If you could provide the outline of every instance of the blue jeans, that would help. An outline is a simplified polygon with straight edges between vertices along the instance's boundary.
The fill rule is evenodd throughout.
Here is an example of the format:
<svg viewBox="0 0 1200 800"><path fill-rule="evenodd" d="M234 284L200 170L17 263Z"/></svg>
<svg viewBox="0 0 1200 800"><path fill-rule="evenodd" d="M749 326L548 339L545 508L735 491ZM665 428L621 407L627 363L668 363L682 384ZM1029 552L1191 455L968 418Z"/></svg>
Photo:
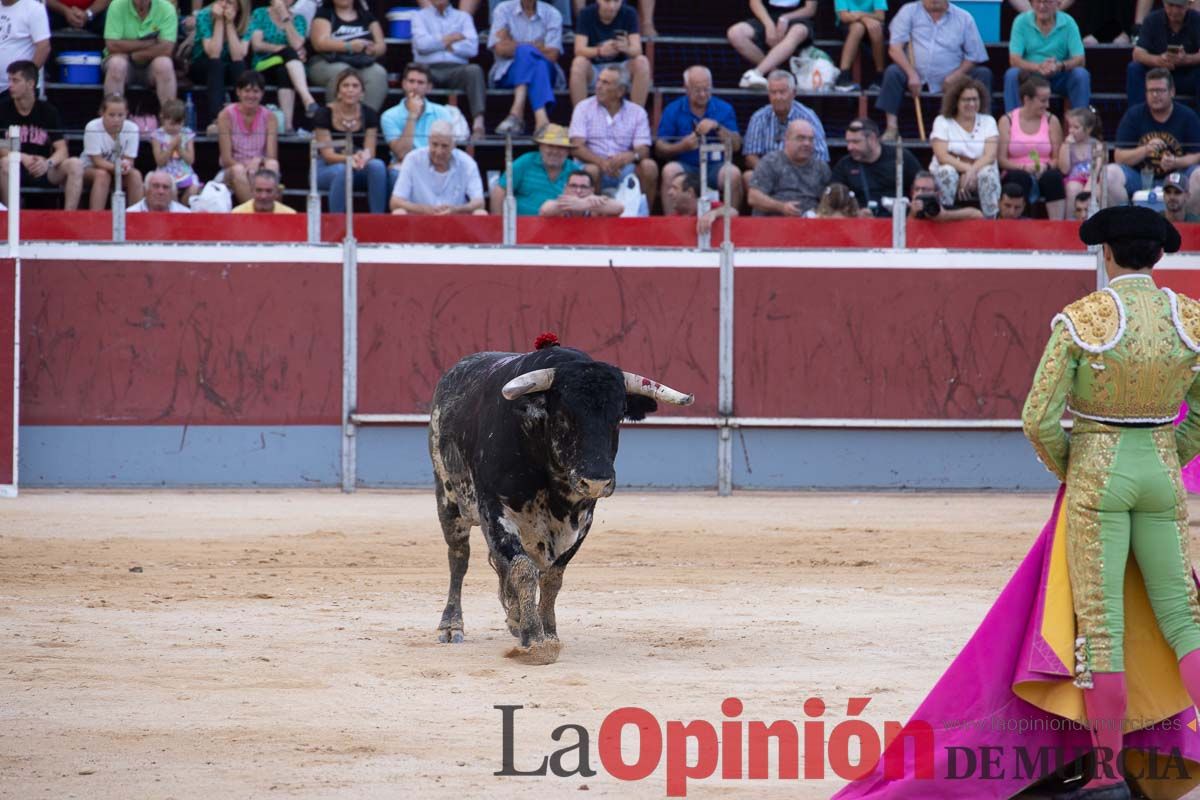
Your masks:
<svg viewBox="0 0 1200 800"><path fill-rule="evenodd" d="M391 186L394 180L383 161L377 158L372 158L363 169L353 170L353 190L367 189L370 213L386 213ZM318 161L317 172L318 190L329 190L329 207L331 212L340 213L346 210L345 170L346 166L345 162L330 164Z"/></svg>
<svg viewBox="0 0 1200 800"><path fill-rule="evenodd" d="M1090 103L1090 73L1084 68L1079 67L1066 71L1057 73L1049 78L1053 94L1066 95L1072 108L1086 108ZM1021 105L1019 90L1021 70L1014 67L1007 70L1005 74L1004 89L1005 111L1012 111Z"/></svg>
<svg viewBox="0 0 1200 800"><path fill-rule="evenodd" d="M1143 189L1142 177L1140 170L1125 164L1118 164L1124 176L1124 188L1131 199L1134 193ZM1178 170L1184 174L1185 183L1189 180L1192 173L1196 170L1197 165ZM1152 187L1161 187L1164 179L1155 175L1152 181Z"/></svg>
<svg viewBox="0 0 1200 800"><path fill-rule="evenodd" d="M528 100L531 108L535 111L554 104L555 65L548 61L537 48L529 44L519 44L515 52L513 62L496 85L501 88L513 88L522 84L528 84Z"/></svg>
<svg viewBox="0 0 1200 800"><path fill-rule="evenodd" d="M898 114L907 88L907 76L899 66L892 64L887 67L884 73L879 94L876 105L877 109L889 114ZM971 69L968 73L970 77L983 83L987 90L988 94L981 105L980 113L989 113L992 87L992 72L987 66L978 66Z"/></svg>

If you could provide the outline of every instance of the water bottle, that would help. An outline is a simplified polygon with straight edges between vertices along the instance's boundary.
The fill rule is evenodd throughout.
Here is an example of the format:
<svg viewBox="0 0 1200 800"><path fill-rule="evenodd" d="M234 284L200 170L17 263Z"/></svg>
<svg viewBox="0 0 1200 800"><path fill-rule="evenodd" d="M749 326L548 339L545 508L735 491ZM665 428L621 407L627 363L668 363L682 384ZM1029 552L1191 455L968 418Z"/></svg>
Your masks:
<svg viewBox="0 0 1200 800"><path fill-rule="evenodd" d="M186 96L185 103L185 126L193 131L196 129L196 117L195 108L190 91Z"/></svg>

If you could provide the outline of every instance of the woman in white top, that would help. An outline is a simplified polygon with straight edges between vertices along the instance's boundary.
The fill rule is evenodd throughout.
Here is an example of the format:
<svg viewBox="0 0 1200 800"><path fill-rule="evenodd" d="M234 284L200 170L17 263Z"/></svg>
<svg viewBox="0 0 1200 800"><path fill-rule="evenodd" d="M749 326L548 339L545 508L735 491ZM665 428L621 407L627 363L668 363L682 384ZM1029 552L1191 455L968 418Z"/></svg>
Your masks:
<svg viewBox="0 0 1200 800"><path fill-rule="evenodd" d="M114 176L123 176L127 207L143 199L143 175L134 167L139 145L139 134L136 125L127 119L128 111L126 100L121 95L109 94L103 100L100 109L100 117L89 122L84 129L82 162L84 167L84 182L91 184L89 209L104 211Z"/></svg>
<svg viewBox="0 0 1200 800"><path fill-rule="evenodd" d="M998 215L1001 186L997 161L999 134L995 118L981 111L981 107L988 97L984 84L972 79L966 79L945 87L941 116L936 117L931 134L931 143L934 155L930 168L938 184L941 203L945 206L953 206L956 200L978 196L982 213L987 218L994 218Z"/></svg>

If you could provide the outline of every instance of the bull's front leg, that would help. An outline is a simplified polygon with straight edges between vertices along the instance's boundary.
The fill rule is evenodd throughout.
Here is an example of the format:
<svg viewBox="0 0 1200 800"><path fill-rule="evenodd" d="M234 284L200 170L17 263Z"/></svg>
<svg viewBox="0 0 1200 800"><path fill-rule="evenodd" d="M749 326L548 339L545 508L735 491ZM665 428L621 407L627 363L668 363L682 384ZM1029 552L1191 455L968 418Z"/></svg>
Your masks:
<svg viewBox="0 0 1200 800"><path fill-rule="evenodd" d="M557 640L555 605L557 595L561 588L564 570L561 566L554 565L541 572L538 610L545 637L550 640Z"/></svg>
<svg viewBox="0 0 1200 800"><path fill-rule="evenodd" d="M510 630L516 622L514 633L521 644L507 654L524 664L549 664L557 660L560 648L556 637L546 638L538 602L541 573L537 566L524 550L517 524L501 514L492 519L492 529L495 533L495 547L497 556L506 563L502 591L508 601L506 605Z"/></svg>

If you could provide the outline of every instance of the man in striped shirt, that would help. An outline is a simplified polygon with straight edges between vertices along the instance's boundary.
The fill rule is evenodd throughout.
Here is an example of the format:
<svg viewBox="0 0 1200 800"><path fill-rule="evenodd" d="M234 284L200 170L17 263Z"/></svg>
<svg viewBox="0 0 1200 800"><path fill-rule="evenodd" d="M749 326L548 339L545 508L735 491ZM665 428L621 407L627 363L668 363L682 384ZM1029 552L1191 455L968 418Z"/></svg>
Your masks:
<svg viewBox="0 0 1200 800"><path fill-rule="evenodd" d="M782 149L786 138L787 127L792 121L801 120L809 122L815 131L814 158L819 161L829 162L829 154L823 125L813 110L796 100L796 86L793 74L785 70L776 70L768 76L768 90L769 104L757 110L752 116L747 127L743 148L747 167L743 174L747 184L761 157L770 152Z"/></svg>

